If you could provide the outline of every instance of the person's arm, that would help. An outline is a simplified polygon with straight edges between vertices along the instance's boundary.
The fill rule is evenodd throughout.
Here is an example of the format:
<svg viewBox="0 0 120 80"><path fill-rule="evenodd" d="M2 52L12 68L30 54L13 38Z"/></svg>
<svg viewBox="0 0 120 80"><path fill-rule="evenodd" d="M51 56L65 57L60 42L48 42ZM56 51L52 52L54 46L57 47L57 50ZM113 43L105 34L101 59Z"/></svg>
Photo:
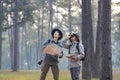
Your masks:
<svg viewBox="0 0 120 80"><path fill-rule="evenodd" d="M80 54L76 56L77 61L78 60L81 60L85 55L84 50L84 46L81 44L79 44L79 48Z"/></svg>
<svg viewBox="0 0 120 80"><path fill-rule="evenodd" d="M70 40L67 38L64 40L63 39L62 45L64 48L69 49L69 47L71 44Z"/></svg>
<svg viewBox="0 0 120 80"><path fill-rule="evenodd" d="M42 51L41 49L42 55L42 56L38 62L39 66L43 61L44 59L46 54L43 53L44 48L50 43L50 39L45 42L44 43L42 46Z"/></svg>
<svg viewBox="0 0 120 80"><path fill-rule="evenodd" d="M63 51L60 53L56 53L56 55L60 58L62 58L64 54L63 55Z"/></svg>

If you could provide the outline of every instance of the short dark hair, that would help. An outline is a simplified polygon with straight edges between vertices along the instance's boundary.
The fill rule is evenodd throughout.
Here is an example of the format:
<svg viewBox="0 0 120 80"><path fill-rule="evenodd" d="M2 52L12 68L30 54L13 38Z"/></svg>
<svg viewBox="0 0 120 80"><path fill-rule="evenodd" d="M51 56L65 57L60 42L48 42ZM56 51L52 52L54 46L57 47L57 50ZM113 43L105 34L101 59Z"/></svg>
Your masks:
<svg viewBox="0 0 120 80"><path fill-rule="evenodd" d="M58 39L59 40L61 40L63 36L62 31L60 29L56 28L54 28L51 33L51 34L54 39L54 34L57 30L60 36Z"/></svg>

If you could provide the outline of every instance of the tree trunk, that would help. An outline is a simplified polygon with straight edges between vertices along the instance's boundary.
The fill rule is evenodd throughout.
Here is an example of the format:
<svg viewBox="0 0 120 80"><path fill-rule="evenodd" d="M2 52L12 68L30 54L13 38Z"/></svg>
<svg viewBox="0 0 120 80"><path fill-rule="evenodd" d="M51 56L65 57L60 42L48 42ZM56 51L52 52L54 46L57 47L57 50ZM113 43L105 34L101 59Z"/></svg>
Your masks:
<svg viewBox="0 0 120 80"><path fill-rule="evenodd" d="M20 30L21 34L21 39L20 43L21 47L20 45L21 49L21 53L20 51L21 54L20 59L20 69L21 69L25 68L23 67L24 63L24 59L22 53L24 53L24 30L23 29L25 28L21 28L21 32Z"/></svg>
<svg viewBox="0 0 120 80"><path fill-rule="evenodd" d="M30 61L31 63L30 59L31 55L30 54L30 41L29 43L30 37L29 39L30 35L31 34L27 31L28 29L26 25L24 29L25 31L25 48L26 60L26 65L28 70L30 70Z"/></svg>
<svg viewBox="0 0 120 80"><path fill-rule="evenodd" d="M10 47L10 56L11 68L13 71L13 64L14 60L13 57L14 59L13 51L14 53L13 48L14 48L13 43L13 38L14 40L13 35L13 28L12 28L8 30L9 41Z"/></svg>
<svg viewBox="0 0 120 80"><path fill-rule="evenodd" d="M14 37L14 66L13 71L17 71L19 67L19 33L18 20L18 0L15 0L15 6L14 19L14 25L13 29Z"/></svg>
<svg viewBox="0 0 120 80"><path fill-rule="evenodd" d="M102 45L101 43L102 51L102 62L101 71L101 75L100 80L112 80L112 58L111 43L111 0L101 0L101 10L102 8L101 13L102 13L101 16L101 25L102 39Z"/></svg>
<svg viewBox="0 0 120 80"><path fill-rule="evenodd" d="M45 4L44 0L42 0L42 24L41 33L41 37L40 50L40 54L41 52L40 57L42 57L42 46L44 39L43 35L44 35L43 31L44 25L44 2ZM50 15L51 15L51 24L52 22L52 11ZM52 2L51 4L51 10L52 8ZM52 24L51 27L52 29Z"/></svg>
<svg viewBox="0 0 120 80"><path fill-rule="evenodd" d="M87 53L85 61L83 61L83 65L82 70L83 68L82 73L82 79L85 80L91 80L91 54L93 54L89 51L91 51L91 48L89 48L93 46L90 45L91 41L90 43L91 39L90 41L90 35L92 35L91 31L90 33L91 29L89 28L92 28L92 24L91 20L92 22L91 17L91 0L82 0L82 41L84 46L86 50L86 55Z"/></svg>
<svg viewBox="0 0 120 80"><path fill-rule="evenodd" d="M94 60L95 58L94 63L93 76L93 77L98 78L100 78L100 69L101 61L100 63L101 59L101 24L100 26L101 16L100 18L101 14L100 12L102 11L100 11L101 9L100 5L101 7L100 2L102 1L99 0L98 5L98 17L97 28L96 41L96 46L95 55Z"/></svg>
<svg viewBox="0 0 120 80"><path fill-rule="evenodd" d="M92 20L92 16L91 12L92 14L91 4L91 0L89 0L88 3L88 21L87 19L88 23L88 28L89 32L88 30L89 34L88 36L89 38L89 43L90 53L89 51L91 62L90 60L91 68L91 74L92 72L91 76L93 74L94 66L94 43L93 30Z"/></svg>
<svg viewBox="0 0 120 80"><path fill-rule="evenodd" d="M48 38L51 38L51 33L50 33L53 27L53 5L52 7L53 3L53 0L50 0L48 1L49 3L50 8L49 6L50 14L49 20L48 33Z"/></svg>
<svg viewBox="0 0 120 80"><path fill-rule="evenodd" d="M68 23L69 27L69 33L73 32L72 31L71 22L71 0L69 0L68 13L68 17L69 25Z"/></svg>
<svg viewBox="0 0 120 80"><path fill-rule="evenodd" d="M0 68L1 70L2 58L2 26L0 24Z"/></svg>
<svg viewBox="0 0 120 80"><path fill-rule="evenodd" d="M2 58L2 21L3 23L2 16L3 18L2 14L3 16L2 5L2 1L0 0L0 18L1 16L0 21L0 68L1 70Z"/></svg>
<svg viewBox="0 0 120 80"><path fill-rule="evenodd" d="M36 61L37 63L40 57L39 53L40 54L40 14L39 14L38 13L39 18L38 19L38 26L37 33L38 31L37 38L38 40L36 46L37 44L37 53L36 57ZM36 66L36 69L38 69L38 63ZM40 13L40 10L39 12Z"/></svg>

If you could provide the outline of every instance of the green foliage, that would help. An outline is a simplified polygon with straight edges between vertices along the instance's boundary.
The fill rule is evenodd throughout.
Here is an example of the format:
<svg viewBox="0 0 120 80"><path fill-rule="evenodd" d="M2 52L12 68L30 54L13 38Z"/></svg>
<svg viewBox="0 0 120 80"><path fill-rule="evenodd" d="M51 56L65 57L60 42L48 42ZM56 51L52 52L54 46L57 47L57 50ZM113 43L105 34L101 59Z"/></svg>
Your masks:
<svg viewBox="0 0 120 80"><path fill-rule="evenodd" d="M34 23L34 19L33 15L34 15L33 11L37 9L34 8L36 7L31 4L33 3L30 3L30 0L18 0L18 16L19 14L18 26L21 26L19 25L24 24L28 22L33 23ZM3 4L4 4L2 8L3 14L4 15L1 14L2 17L4 17L0 19L6 22L2 23L6 25L3 26L3 31L5 31L10 28L13 27L13 23L12 25L8 25L7 23L8 19L8 15L14 16L13 15L14 10L15 12L15 6L14 8L15 3L13 2L10 1L12 0L4 0ZM11 22L13 19L13 17L11 17Z"/></svg>
<svg viewBox="0 0 120 80"><path fill-rule="evenodd" d="M28 22L34 22L33 13L34 10L36 10L34 6L31 4L29 0L19 0L18 4L19 2L19 12L22 12L22 15L18 15L23 17L22 18L21 21Z"/></svg>

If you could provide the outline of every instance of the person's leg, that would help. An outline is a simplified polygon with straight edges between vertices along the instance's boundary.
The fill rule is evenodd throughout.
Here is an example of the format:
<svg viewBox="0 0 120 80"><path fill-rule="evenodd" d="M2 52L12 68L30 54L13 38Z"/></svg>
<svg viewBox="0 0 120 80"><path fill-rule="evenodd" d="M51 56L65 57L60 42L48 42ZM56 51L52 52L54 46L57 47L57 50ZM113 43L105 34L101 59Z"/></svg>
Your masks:
<svg viewBox="0 0 120 80"><path fill-rule="evenodd" d="M80 67L73 67L75 68L71 68L70 71L72 80L79 80L80 71Z"/></svg>
<svg viewBox="0 0 120 80"><path fill-rule="evenodd" d="M52 72L53 74L54 80L59 80L59 69L58 65L51 65Z"/></svg>
<svg viewBox="0 0 120 80"><path fill-rule="evenodd" d="M44 62L41 70L41 75L40 80L45 80L47 72L48 72L50 65L45 63Z"/></svg>

